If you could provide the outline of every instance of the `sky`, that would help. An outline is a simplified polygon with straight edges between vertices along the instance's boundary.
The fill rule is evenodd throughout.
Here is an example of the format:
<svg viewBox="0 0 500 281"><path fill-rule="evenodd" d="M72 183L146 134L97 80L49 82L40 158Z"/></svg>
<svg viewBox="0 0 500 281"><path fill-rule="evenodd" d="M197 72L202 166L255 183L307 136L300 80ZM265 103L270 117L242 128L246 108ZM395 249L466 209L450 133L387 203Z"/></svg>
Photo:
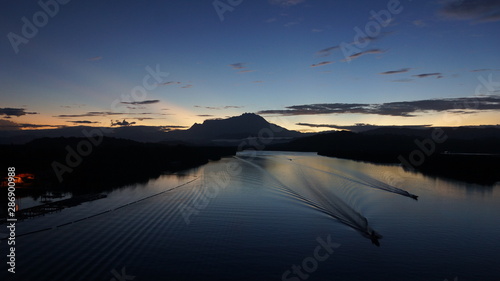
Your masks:
<svg viewBox="0 0 500 281"><path fill-rule="evenodd" d="M499 0L383 0L332 1L328 0L234 0L108 1L42 0L38 1L9 1L3 4L0 30L0 129L38 129L68 126L161 126L166 129L187 128L206 119L234 116L247 112L260 114L269 121L287 128L306 132L328 130L336 126L351 126L356 124L456 126L500 124L500 4Z"/></svg>

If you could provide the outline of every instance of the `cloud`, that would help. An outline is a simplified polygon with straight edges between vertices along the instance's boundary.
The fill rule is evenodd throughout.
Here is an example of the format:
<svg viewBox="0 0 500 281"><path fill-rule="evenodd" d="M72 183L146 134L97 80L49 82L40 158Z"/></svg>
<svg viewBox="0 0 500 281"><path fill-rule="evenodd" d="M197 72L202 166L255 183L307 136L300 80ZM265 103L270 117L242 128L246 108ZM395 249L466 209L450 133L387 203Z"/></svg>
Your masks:
<svg viewBox="0 0 500 281"><path fill-rule="evenodd" d="M474 70L469 71L472 72L479 72L494 71L500 71L500 69L476 69Z"/></svg>
<svg viewBox="0 0 500 281"><path fill-rule="evenodd" d="M361 132L371 130L378 128L388 128L386 127L394 128L405 128L418 129L430 127L432 125L406 125L400 126L396 125L392 126L384 126L376 125L361 123L357 123L354 125L346 126L342 125L326 124L320 124L300 123L296 123L296 125L317 128L329 128L339 130L348 130L354 132Z"/></svg>
<svg viewBox="0 0 500 281"><path fill-rule="evenodd" d="M323 57L325 57L331 55L333 51L340 49L341 47L340 45L336 45L321 50L317 52L316 51L316 55ZM362 37L357 41L353 41L349 43L346 43L346 46L351 46L361 44L367 44L364 42L369 42L374 41L380 38L380 36L378 37L372 37L368 36L366 37Z"/></svg>
<svg viewBox="0 0 500 281"><path fill-rule="evenodd" d="M251 82L253 83L264 83L264 81L258 80L256 81Z"/></svg>
<svg viewBox="0 0 500 281"><path fill-rule="evenodd" d="M369 114L393 116L408 117L413 117L424 112L432 111L437 112L442 112L447 111L451 112L461 110L468 112L474 112L496 110L500 110L500 96L495 95L483 96L456 98L449 98L425 100L396 102L377 104L355 104L341 103L319 104L299 105L289 106L281 110L267 110L259 111L258 114L283 115L283 116L302 115L337 114Z"/></svg>
<svg viewBox="0 0 500 281"><path fill-rule="evenodd" d="M190 84L189 84L187 85L186 85L180 88L191 88L194 86Z"/></svg>
<svg viewBox="0 0 500 281"><path fill-rule="evenodd" d="M9 120L1 119L0 120L0 130L20 130L20 125L17 123Z"/></svg>
<svg viewBox="0 0 500 281"><path fill-rule="evenodd" d="M333 61L323 61L325 62L321 62L316 64L313 64L309 67L315 67L322 66L334 63Z"/></svg>
<svg viewBox="0 0 500 281"><path fill-rule="evenodd" d="M318 29L314 28L310 31L314 33L319 33L323 31L323 29Z"/></svg>
<svg viewBox="0 0 500 281"><path fill-rule="evenodd" d="M231 67L235 70L238 70L246 68L245 63L236 63L232 64L227 65Z"/></svg>
<svg viewBox="0 0 500 281"><path fill-rule="evenodd" d="M269 0L270 3L274 5L287 6L293 6L304 2L307 0Z"/></svg>
<svg viewBox="0 0 500 281"><path fill-rule="evenodd" d="M183 126L171 125L168 125L164 126L160 126L159 128L163 130L164 131L170 131L178 129L186 129L190 127L186 126Z"/></svg>
<svg viewBox="0 0 500 281"><path fill-rule="evenodd" d="M271 23L277 21L277 19L275 18L270 18L264 21L266 23Z"/></svg>
<svg viewBox="0 0 500 281"><path fill-rule="evenodd" d="M412 75L412 77L425 78L429 77L436 76L436 80L437 79L443 78L442 73L422 73L424 74Z"/></svg>
<svg viewBox="0 0 500 281"><path fill-rule="evenodd" d="M385 75L392 74L396 74L408 72L408 71L412 69L410 68L403 68L403 69L387 71L379 73L380 74Z"/></svg>
<svg viewBox="0 0 500 281"><path fill-rule="evenodd" d="M136 122L129 122L124 119L124 120L120 122L119 120L116 120L114 123L111 119L111 126L122 126L122 127L126 126L130 126L134 124L136 124Z"/></svg>
<svg viewBox="0 0 500 281"><path fill-rule="evenodd" d="M92 57L87 60L89 61L98 61L103 59L103 57L101 56L95 56L97 57Z"/></svg>
<svg viewBox="0 0 500 281"><path fill-rule="evenodd" d="M161 102L158 100L144 100L146 101L134 102L120 102L123 104L138 105L153 104Z"/></svg>
<svg viewBox="0 0 500 281"><path fill-rule="evenodd" d="M39 114L36 112L26 112L24 108L0 108L0 116L5 114L6 118L10 118L12 116L20 117L21 116L31 114Z"/></svg>
<svg viewBox="0 0 500 281"><path fill-rule="evenodd" d="M252 72L255 70L250 70L246 69L246 63L244 63L238 62L240 63L235 63L227 65L230 66L232 69L237 70L238 70L238 73L245 73Z"/></svg>
<svg viewBox="0 0 500 281"><path fill-rule="evenodd" d="M329 47L321 50L316 53L318 55L323 57L325 56L329 56L332 52L332 51L336 50L340 48L341 47L337 45L335 46Z"/></svg>
<svg viewBox="0 0 500 281"><path fill-rule="evenodd" d="M93 124L98 123L100 122L96 122L85 120L78 120L76 121L65 121L67 122L75 124Z"/></svg>
<svg viewBox="0 0 500 281"><path fill-rule="evenodd" d="M170 82L167 82L156 84L160 86L177 85L182 83L181 82L175 81L168 81Z"/></svg>
<svg viewBox="0 0 500 281"><path fill-rule="evenodd" d="M86 113L82 114L62 115L58 115L53 117L64 118L70 118L89 117L109 116L122 115L130 115L129 113L125 113L107 112L88 112ZM152 114L154 113L149 113L145 112L147 113L133 113L133 115L147 115Z"/></svg>
<svg viewBox="0 0 500 281"><path fill-rule="evenodd" d="M200 117L212 117L215 115L206 114L203 114L199 115L196 116Z"/></svg>
<svg viewBox="0 0 500 281"><path fill-rule="evenodd" d="M360 57L367 54L381 54L386 52L379 49L370 49L370 50L359 52L349 56L345 59L341 60L344 62L359 58Z"/></svg>
<svg viewBox="0 0 500 281"><path fill-rule="evenodd" d="M15 122L9 121L11 120L0 119L0 131L9 131L25 129L36 128L60 128L65 126L50 125L36 124L22 123L20 124Z"/></svg>
<svg viewBox="0 0 500 281"><path fill-rule="evenodd" d="M500 20L500 1L496 0L454 0L445 2L443 6L439 11L440 15L448 19L457 20L468 20L474 23L495 22Z"/></svg>

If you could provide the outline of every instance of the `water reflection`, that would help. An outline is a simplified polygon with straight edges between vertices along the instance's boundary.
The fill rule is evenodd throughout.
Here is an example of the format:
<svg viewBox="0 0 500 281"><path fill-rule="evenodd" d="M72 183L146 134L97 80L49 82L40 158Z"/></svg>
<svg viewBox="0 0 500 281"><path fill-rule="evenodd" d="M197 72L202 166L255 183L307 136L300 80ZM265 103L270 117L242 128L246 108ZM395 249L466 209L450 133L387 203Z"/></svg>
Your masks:
<svg viewBox="0 0 500 281"><path fill-rule="evenodd" d="M290 158L278 158L270 156L254 156L244 152L239 154L235 158L250 166L254 167L262 173L267 175L276 181L276 185L272 186L267 186L283 190L286 196L292 197L300 201L306 205L322 212L357 231L366 238L370 239L374 245L380 246L379 240L383 237L373 229L368 223L367 218L362 215L333 192L331 185L341 184L340 182L334 181L330 178L324 178L325 173L329 174L354 183L367 185L358 180L306 166L305 164L293 165L290 164ZM302 168L308 168L318 172L323 172L323 175L315 173L306 171Z"/></svg>

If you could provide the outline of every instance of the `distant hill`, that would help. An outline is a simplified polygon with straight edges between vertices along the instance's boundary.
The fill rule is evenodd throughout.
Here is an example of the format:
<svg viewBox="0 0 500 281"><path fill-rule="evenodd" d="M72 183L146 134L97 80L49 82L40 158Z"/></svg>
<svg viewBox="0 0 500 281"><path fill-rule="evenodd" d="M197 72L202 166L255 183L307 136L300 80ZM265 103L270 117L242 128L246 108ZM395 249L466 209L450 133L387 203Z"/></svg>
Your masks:
<svg viewBox="0 0 500 281"><path fill-rule="evenodd" d="M358 133L343 131L319 134L294 140L288 143L271 146L268 150L301 151L317 152L319 155L379 163L387 163L402 164L404 168L421 171L429 174L448 177L483 184L491 184L500 180L500 129L492 127L480 128L459 127L455 128L406 129L384 128ZM433 135L439 131L439 141L434 141Z"/></svg>
<svg viewBox="0 0 500 281"><path fill-rule="evenodd" d="M273 139L265 144L289 141L295 138L308 135L296 131L292 131L268 122L262 117L258 115L250 113L246 113L239 116L222 119L215 119L207 120L200 124L196 123L186 130L165 131L162 127L146 126L132 126L111 128L80 126L41 130L20 130L0 131L0 144L23 144L35 139L46 137L84 137L84 132L98 131L107 137L119 138L143 142L163 142L171 144L219 145L226 145L237 146L243 141L248 138L257 137Z"/></svg>
<svg viewBox="0 0 500 281"><path fill-rule="evenodd" d="M285 142L305 135L299 132L289 130L274 124L270 123L260 116L252 113L246 113L239 116L222 119L205 120L201 125L197 123L187 130L180 130L168 132L165 141L183 141L192 143L203 144L208 143L222 145L238 145L238 143L247 138L264 138L269 139L269 142Z"/></svg>

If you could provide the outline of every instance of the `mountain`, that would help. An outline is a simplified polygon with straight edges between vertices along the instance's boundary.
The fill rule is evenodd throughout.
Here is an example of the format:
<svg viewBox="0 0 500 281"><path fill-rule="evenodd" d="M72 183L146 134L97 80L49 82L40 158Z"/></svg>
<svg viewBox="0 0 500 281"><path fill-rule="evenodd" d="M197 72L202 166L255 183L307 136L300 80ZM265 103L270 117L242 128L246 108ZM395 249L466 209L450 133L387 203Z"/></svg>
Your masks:
<svg viewBox="0 0 500 281"><path fill-rule="evenodd" d="M249 138L258 138L265 139L265 144L289 141L293 139L305 135L299 132L289 130L274 124L270 123L260 116L252 113L244 113L242 115L225 119L214 119L206 120L201 124L195 123L191 128L184 130L171 131L166 134L166 141L182 141L199 144L207 144L208 143L220 145L235 145Z"/></svg>
<svg viewBox="0 0 500 281"><path fill-rule="evenodd" d="M195 123L193 126L186 130L165 131L163 127L147 126L132 126L111 128L82 126L68 127L56 129L34 130L18 130L0 131L0 144L23 144L35 139L46 137L54 138L61 137L85 137L86 134L102 134L103 136L117 138L132 140L140 142L165 142L171 144L221 145L238 145L247 138L266 138L265 144L282 142L306 135L295 131L291 131L284 128L268 122L262 117L258 115L250 113L246 113L239 116L222 119L215 119L207 120L200 124Z"/></svg>

